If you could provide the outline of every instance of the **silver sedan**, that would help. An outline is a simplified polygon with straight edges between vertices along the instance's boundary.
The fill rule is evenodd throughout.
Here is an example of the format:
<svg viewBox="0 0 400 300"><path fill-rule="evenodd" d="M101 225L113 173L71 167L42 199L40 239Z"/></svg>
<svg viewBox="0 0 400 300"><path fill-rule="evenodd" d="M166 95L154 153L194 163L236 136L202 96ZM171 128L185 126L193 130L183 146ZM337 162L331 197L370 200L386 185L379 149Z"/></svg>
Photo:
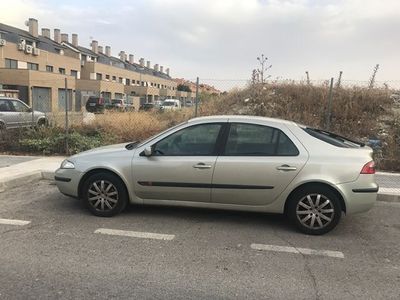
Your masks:
<svg viewBox="0 0 400 300"><path fill-rule="evenodd" d="M120 213L128 203L162 205L173 205L279 213L284 213L300 231L310 234L323 234L333 229L338 223L343 213L350 214L368 211L375 203L378 190L374 177L375 169L371 149L363 144L329 132L278 119L244 116L212 116L193 119L165 131L145 141L108 146L87 151L66 159L56 173L55 178L59 190L64 194L81 199L95 216L108 217Z"/></svg>

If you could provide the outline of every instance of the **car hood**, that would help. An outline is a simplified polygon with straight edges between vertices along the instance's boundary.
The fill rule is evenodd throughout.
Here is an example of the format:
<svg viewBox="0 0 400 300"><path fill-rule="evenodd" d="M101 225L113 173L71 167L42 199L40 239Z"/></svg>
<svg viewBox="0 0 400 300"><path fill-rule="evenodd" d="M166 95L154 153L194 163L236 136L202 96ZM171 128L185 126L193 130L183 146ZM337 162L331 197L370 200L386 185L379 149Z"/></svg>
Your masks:
<svg viewBox="0 0 400 300"><path fill-rule="evenodd" d="M79 153L70 157L72 159L74 159L89 156L103 154L117 153L121 152L130 151L125 146L129 143L122 143L120 144L115 144L96 148L82 152Z"/></svg>

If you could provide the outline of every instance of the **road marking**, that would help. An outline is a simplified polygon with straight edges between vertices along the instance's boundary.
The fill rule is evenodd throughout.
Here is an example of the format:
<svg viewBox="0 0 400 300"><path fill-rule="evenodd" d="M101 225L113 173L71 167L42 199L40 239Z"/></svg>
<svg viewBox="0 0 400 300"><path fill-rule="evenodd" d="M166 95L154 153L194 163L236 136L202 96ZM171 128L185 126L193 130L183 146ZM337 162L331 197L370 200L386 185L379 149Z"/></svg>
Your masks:
<svg viewBox="0 0 400 300"><path fill-rule="evenodd" d="M279 252L283 252L299 254L310 255L315 255L332 257L339 258L344 258L344 254L343 253L339 251L321 250L317 250L305 248L299 248L283 246L272 245L260 244L251 244L251 248L257 250L261 250Z"/></svg>
<svg viewBox="0 0 400 300"><path fill-rule="evenodd" d="M151 239L166 240L173 240L175 237L175 235L164 234L145 232L138 232L134 231L118 230L102 228L98 228L94 233L104 234L108 235L112 235L123 236L141 238Z"/></svg>
<svg viewBox="0 0 400 300"><path fill-rule="evenodd" d="M9 225L16 225L21 226L26 225L31 223L31 221L20 220L10 219L1 219L0 217L0 224Z"/></svg>

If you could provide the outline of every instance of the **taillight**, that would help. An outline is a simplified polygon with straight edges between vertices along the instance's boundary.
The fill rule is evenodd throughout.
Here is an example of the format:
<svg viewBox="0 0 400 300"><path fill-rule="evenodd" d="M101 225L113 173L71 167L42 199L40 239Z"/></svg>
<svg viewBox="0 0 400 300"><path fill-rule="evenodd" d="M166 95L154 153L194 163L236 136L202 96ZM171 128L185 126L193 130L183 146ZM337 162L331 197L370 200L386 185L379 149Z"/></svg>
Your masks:
<svg viewBox="0 0 400 300"><path fill-rule="evenodd" d="M375 174L375 162L373 161L371 161L369 162L363 166L362 170L361 170L360 174Z"/></svg>

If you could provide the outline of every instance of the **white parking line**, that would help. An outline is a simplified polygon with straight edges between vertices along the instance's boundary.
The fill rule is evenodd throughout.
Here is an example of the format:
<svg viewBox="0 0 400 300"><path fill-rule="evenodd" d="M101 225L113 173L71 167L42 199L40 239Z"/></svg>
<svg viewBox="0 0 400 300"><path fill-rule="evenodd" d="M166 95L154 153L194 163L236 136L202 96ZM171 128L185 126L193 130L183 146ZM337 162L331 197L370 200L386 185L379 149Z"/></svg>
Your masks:
<svg viewBox="0 0 400 300"><path fill-rule="evenodd" d="M134 231L118 230L102 228L98 228L94 233L104 234L109 235L126 236L128 237L143 238L149 239L168 240L173 240L175 237L175 235L164 234L145 232L138 232Z"/></svg>
<svg viewBox="0 0 400 300"><path fill-rule="evenodd" d="M16 225L21 226L26 225L31 223L31 221L20 220L10 219L1 219L0 217L0 224L9 225Z"/></svg>
<svg viewBox="0 0 400 300"><path fill-rule="evenodd" d="M317 250L305 248L300 248L281 246L274 245L256 244L251 244L251 248L257 250L262 250L278 252L283 252L299 254L310 255L315 255L332 257L339 258L344 258L344 254L343 253L339 251L321 250Z"/></svg>

